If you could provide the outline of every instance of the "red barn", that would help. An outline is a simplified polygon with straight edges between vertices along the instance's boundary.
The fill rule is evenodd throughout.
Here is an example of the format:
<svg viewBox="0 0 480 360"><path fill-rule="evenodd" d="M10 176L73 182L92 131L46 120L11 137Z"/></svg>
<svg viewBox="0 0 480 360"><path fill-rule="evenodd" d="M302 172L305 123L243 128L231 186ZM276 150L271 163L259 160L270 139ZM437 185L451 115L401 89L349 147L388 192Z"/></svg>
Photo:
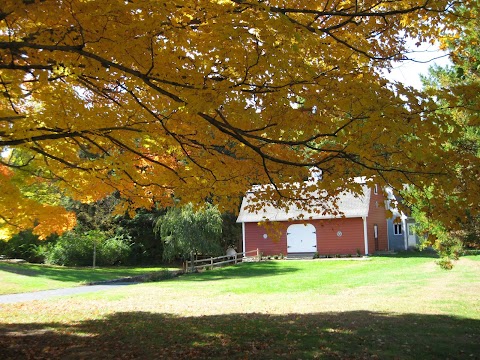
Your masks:
<svg viewBox="0 0 480 360"><path fill-rule="evenodd" d="M383 191L377 186L370 188L362 184L362 194L354 194L350 192L343 192L336 201L338 213L325 213L325 208L332 207L327 203L317 203L312 206L311 211L304 213L293 205L290 209L278 208L269 203L263 203L261 209L255 212L250 210L248 206L255 199L255 192L249 192L243 199L237 222L242 223L244 251L251 251L258 248L264 255L276 255L281 254L293 256L297 254L342 255L370 254L376 251L388 251L387 224ZM276 226L267 229L261 222ZM278 230L281 235L272 237L273 232L278 234ZM309 220L291 220L301 218Z"/></svg>

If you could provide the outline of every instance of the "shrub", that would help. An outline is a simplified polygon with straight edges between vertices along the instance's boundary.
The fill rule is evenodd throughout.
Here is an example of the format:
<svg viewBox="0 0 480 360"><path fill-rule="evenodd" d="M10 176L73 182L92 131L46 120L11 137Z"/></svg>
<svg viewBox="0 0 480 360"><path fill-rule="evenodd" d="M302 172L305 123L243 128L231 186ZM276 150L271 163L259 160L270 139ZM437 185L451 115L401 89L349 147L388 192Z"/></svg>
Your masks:
<svg viewBox="0 0 480 360"><path fill-rule="evenodd" d="M442 257L442 258L436 261L436 262L442 269L447 270L451 270L453 267L453 263L451 258L447 257Z"/></svg>
<svg viewBox="0 0 480 360"><path fill-rule="evenodd" d="M47 255L46 256L45 262L49 264L76 266L84 266L92 264L93 249L93 245L91 237L84 234L78 234L74 232L68 232L59 237L56 243L50 246L46 251Z"/></svg>
<svg viewBox="0 0 480 360"><path fill-rule="evenodd" d="M129 239L125 236L117 236L109 238L102 232L96 230L92 230L82 234L70 232L60 236L57 242L46 249L46 263L51 264L74 266L87 266L92 265L93 261L94 248L96 247L96 265L114 265L124 261L129 256L130 250Z"/></svg>
<svg viewBox="0 0 480 360"><path fill-rule="evenodd" d="M8 242L0 241L0 254L4 255L9 258L20 258L32 263L43 263L45 259L45 254L44 250L47 244L54 240L57 236L51 236L45 240L39 240L38 236L33 234L31 230L26 230L14 235Z"/></svg>
<svg viewBox="0 0 480 360"><path fill-rule="evenodd" d="M130 254L131 249L130 246L130 240L128 236L124 235L118 235L107 239L97 246L97 263L100 265L117 265L123 262L127 259Z"/></svg>

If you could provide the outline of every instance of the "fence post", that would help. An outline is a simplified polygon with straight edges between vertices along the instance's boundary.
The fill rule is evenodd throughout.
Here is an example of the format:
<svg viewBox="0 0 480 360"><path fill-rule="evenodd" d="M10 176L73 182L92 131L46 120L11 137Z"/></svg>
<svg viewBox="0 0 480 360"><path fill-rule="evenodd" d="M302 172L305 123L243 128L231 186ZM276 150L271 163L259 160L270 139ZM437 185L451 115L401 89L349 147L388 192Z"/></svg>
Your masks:
<svg viewBox="0 0 480 360"><path fill-rule="evenodd" d="M258 261L262 260L260 258L260 251L258 247L257 250L257 261Z"/></svg>
<svg viewBox="0 0 480 360"><path fill-rule="evenodd" d="M212 256L210 260L211 265L211 269L212 271L214 267L213 266L213 258Z"/></svg>
<svg viewBox="0 0 480 360"><path fill-rule="evenodd" d="M191 254L191 270L193 274L195 268L194 265L194 255L192 251Z"/></svg>

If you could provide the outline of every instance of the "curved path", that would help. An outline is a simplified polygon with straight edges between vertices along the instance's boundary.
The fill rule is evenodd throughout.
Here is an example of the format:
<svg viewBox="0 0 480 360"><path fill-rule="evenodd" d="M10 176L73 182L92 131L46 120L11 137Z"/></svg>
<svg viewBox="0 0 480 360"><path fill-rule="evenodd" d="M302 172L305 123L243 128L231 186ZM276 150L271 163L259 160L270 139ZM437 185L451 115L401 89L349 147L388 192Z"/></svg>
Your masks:
<svg viewBox="0 0 480 360"><path fill-rule="evenodd" d="M37 300L42 300L54 297L73 295L79 294L113 289L129 285L137 284L137 282L114 282L110 283L97 285L91 285L68 288L57 289L15 294L0 295L0 304L16 303Z"/></svg>

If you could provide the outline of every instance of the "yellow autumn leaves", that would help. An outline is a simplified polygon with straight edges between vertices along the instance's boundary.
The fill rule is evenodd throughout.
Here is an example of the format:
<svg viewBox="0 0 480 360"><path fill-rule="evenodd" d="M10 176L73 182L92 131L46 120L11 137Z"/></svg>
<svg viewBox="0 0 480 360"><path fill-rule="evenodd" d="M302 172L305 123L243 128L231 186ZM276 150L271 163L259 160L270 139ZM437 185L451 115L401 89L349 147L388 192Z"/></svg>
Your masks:
<svg viewBox="0 0 480 360"><path fill-rule="evenodd" d="M326 181L321 184L328 190L337 191L338 186L349 188L348 178L353 176L380 177L383 182L399 188L407 181L420 181L443 171L441 162L432 161L443 157L437 126L448 126L450 120L444 115L434 115L434 103L424 94L389 83L379 74L404 51L403 37L420 35L425 39L436 39L441 31L454 29L448 21L452 11L445 1L316 1L174 1L69 1L51 0L36 2L5 0L0 5L0 149L17 149L30 155L28 167L33 178L36 169L42 169L64 193L82 201L93 201L116 190L125 201L123 210L171 204L173 197L185 202L218 201L226 207L235 208L241 195L253 184L294 182L305 179L311 166L322 167ZM14 186L11 196L0 199L2 209L16 208L19 218L35 207L20 204L22 184L3 177L4 186ZM18 173L25 164L13 164L3 161L13 171ZM41 210L35 210L35 216L27 216L33 225ZM9 212L8 219L15 219L15 212Z"/></svg>

